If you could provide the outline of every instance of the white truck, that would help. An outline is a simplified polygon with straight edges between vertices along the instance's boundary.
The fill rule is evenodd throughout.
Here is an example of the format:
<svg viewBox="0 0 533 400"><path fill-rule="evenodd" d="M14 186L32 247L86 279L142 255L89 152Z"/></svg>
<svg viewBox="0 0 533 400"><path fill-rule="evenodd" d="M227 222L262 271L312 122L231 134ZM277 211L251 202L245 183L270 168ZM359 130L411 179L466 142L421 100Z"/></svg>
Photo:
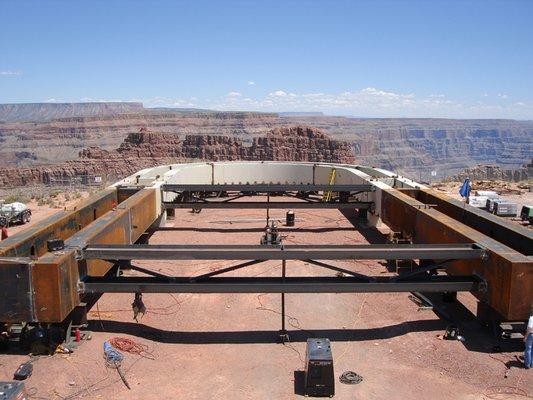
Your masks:
<svg viewBox="0 0 533 400"><path fill-rule="evenodd" d="M0 206L0 225L8 227L13 225L20 224L25 224L31 221L32 214L30 209L24 204L19 202L12 202L14 203L2 204Z"/></svg>

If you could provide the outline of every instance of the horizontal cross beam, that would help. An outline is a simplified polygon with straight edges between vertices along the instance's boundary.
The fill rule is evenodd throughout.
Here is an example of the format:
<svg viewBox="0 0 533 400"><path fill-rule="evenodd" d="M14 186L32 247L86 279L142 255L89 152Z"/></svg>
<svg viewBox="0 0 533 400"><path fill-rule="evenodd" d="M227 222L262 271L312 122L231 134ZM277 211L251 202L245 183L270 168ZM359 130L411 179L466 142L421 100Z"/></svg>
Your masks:
<svg viewBox="0 0 533 400"><path fill-rule="evenodd" d="M364 202L306 202L247 202L243 201L233 202L211 201L205 202L193 202L163 203L164 209L239 209L312 209L316 208L321 209L368 209L372 203Z"/></svg>
<svg viewBox="0 0 533 400"><path fill-rule="evenodd" d="M216 192L223 191L256 192L275 192L298 191L324 191L347 192L356 192L373 191L374 187L369 184L334 184L330 185L326 184L251 184L165 184L161 185L162 190L167 191Z"/></svg>
<svg viewBox="0 0 533 400"><path fill-rule="evenodd" d="M80 259L125 260L248 260L307 260L376 259L392 260L399 259L427 259L431 260L478 259L483 257L484 251L471 244L387 244L383 245L287 245L283 246L273 245L141 245L89 245L80 252Z"/></svg>
<svg viewBox="0 0 533 400"><path fill-rule="evenodd" d="M79 290L83 293L234 293L352 293L375 292L449 292L485 290L484 283L476 277L468 276L450 276L443 275L432 277L426 280L417 280L394 282L385 277L369 277L373 281L363 282L359 278L353 277L253 277L211 278L196 282L192 282L186 277L175 278L167 280L151 277L118 277L114 278L96 277L89 277L79 284Z"/></svg>

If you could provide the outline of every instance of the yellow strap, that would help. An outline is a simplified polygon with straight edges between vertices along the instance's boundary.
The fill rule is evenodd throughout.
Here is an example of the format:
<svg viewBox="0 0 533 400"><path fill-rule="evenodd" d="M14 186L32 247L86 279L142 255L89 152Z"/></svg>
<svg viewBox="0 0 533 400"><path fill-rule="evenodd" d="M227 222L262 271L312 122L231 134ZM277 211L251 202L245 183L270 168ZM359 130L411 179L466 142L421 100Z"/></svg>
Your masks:
<svg viewBox="0 0 533 400"><path fill-rule="evenodd" d="M336 179L336 169L334 168L331 169L329 179L329 184L330 186L334 184ZM323 195L323 202L328 202L331 200L332 196L332 191L330 190L326 191L325 191Z"/></svg>

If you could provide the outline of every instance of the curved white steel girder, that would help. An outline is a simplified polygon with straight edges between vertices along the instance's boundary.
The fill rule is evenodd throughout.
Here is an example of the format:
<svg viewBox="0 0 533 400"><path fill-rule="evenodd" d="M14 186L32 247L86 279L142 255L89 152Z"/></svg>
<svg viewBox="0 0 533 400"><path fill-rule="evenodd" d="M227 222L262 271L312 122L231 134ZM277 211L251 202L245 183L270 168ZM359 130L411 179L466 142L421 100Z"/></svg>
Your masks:
<svg viewBox="0 0 533 400"><path fill-rule="evenodd" d="M326 163L262 161L235 161L231 162L206 162L164 165L142 170L118 182L114 186L158 187L165 184L306 184L329 185L332 168L336 170L335 184L371 184L375 191L358 194L358 200L368 202L373 202L375 206L371 211L369 217L371 222L376 223L381 215L381 190L395 188L426 188L421 184L383 169L357 165Z"/></svg>

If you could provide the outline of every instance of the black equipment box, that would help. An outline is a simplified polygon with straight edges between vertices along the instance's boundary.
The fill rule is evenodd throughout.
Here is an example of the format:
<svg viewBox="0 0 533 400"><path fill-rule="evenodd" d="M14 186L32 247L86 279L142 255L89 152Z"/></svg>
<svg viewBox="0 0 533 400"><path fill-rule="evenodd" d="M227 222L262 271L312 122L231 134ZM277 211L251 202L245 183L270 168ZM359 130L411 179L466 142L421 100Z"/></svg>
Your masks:
<svg viewBox="0 0 533 400"><path fill-rule="evenodd" d="M8 382L2 381L0 384L0 400L30 400L26 393L24 383L20 382L12 381L14 382Z"/></svg>
<svg viewBox="0 0 533 400"><path fill-rule="evenodd" d="M31 376L33 371L33 366L31 362L27 362L22 364L17 368L17 369L14 374L14 379L17 380L24 380Z"/></svg>
<svg viewBox="0 0 533 400"><path fill-rule="evenodd" d="M306 362L304 386L304 394L307 396L313 396L317 397L327 396L332 397L335 392L334 383L335 385L333 362L330 341L326 338L313 338L307 340L306 355Z"/></svg>
<svg viewBox="0 0 533 400"><path fill-rule="evenodd" d="M49 252L59 251L64 249L64 241L61 239L53 239L47 241L47 248Z"/></svg>

